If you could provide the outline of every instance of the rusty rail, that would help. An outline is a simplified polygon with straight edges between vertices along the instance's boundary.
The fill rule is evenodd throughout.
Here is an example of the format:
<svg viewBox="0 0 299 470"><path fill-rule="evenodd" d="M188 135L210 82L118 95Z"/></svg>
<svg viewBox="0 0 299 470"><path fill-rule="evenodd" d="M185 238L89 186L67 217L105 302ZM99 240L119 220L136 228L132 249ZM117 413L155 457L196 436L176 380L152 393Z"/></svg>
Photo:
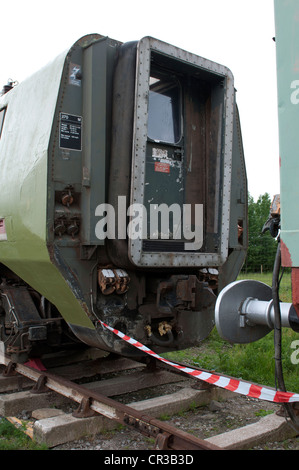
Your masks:
<svg viewBox="0 0 299 470"><path fill-rule="evenodd" d="M0 352L0 362L6 366L6 375L16 373L23 375L35 382L33 389L34 393L42 393L51 390L68 398L80 404L75 414L76 417L84 417L91 416L98 413L119 423L126 425L147 436L156 438L155 448L163 450L220 450L220 448L203 440L191 435L155 418L146 415L128 406L114 400L99 393L90 390L85 387L46 371L42 371L17 363L13 363L4 355Z"/></svg>

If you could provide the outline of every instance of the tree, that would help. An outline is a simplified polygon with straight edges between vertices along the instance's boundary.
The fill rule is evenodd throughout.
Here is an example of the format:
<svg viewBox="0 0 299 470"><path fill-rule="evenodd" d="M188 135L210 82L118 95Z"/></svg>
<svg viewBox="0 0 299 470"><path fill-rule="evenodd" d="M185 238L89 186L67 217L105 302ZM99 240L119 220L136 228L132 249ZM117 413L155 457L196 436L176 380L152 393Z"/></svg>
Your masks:
<svg viewBox="0 0 299 470"><path fill-rule="evenodd" d="M262 233L263 226L269 217L271 202L269 194L265 193L264 195L260 195L256 203L251 195L248 196L248 225L249 229L248 240L248 251L245 263L243 269L244 272L267 271L272 271L277 247L277 241L271 236L269 231Z"/></svg>

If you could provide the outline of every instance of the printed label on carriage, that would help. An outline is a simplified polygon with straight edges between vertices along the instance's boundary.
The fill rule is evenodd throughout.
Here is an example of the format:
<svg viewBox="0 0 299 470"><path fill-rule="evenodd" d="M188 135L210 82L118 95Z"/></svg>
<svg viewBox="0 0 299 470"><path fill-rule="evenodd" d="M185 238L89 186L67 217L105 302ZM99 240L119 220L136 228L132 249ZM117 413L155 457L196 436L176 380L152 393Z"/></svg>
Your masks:
<svg viewBox="0 0 299 470"><path fill-rule="evenodd" d="M161 162L155 162L155 172L170 173L170 164Z"/></svg>
<svg viewBox="0 0 299 470"><path fill-rule="evenodd" d="M82 147L82 117L65 113L60 113L60 136L59 147L61 148L73 150L81 151Z"/></svg>

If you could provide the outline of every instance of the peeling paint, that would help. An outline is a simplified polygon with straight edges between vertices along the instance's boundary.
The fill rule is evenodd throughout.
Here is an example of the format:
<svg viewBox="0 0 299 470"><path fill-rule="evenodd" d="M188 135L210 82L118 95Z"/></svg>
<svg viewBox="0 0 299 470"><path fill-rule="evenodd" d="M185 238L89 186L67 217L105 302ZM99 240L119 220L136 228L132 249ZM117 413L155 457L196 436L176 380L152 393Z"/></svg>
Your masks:
<svg viewBox="0 0 299 470"><path fill-rule="evenodd" d="M281 255L282 263L281 261L282 266L287 267L292 267L292 262L290 253L288 248L285 243L281 240Z"/></svg>

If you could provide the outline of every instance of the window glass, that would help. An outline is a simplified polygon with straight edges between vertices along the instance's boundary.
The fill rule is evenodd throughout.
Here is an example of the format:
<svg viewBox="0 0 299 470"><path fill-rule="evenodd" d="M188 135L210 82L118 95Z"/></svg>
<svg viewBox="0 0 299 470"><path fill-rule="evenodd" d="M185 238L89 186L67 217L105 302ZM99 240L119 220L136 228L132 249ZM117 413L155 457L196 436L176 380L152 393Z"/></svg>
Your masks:
<svg viewBox="0 0 299 470"><path fill-rule="evenodd" d="M175 78L156 78L152 76L150 80L149 109L148 116L148 137L156 141L161 141L169 143L177 143L181 137L180 123L181 107L181 96L179 84Z"/></svg>
<svg viewBox="0 0 299 470"><path fill-rule="evenodd" d="M0 139L1 137L2 131L4 120L6 109L7 108L5 108L1 110L0 113Z"/></svg>

